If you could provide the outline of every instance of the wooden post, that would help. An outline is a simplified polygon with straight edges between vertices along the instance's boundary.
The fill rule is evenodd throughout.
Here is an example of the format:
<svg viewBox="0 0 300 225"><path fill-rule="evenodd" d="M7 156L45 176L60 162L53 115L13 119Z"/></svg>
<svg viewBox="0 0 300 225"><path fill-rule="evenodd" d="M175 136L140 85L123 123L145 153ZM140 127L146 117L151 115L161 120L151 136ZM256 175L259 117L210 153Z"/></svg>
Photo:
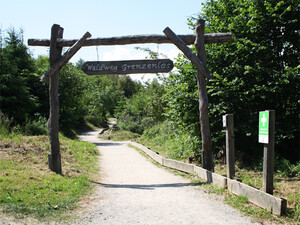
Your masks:
<svg viewBox="0 0 300 225"><path fill-rule="evenodd" d="M49 95L50 113L48 123L48 133L50 144L50 149L51 155L48 155L49 167L50 169L58 174L62 174L61 165L61 160L59 140L59 105L58 90L59 82L58 84L59 78L59 71L56 71L49 79ZM50 56L50 66L52 66L60 59L62 51L62 47L56 47L57 38L63 38L63 28L56 24L52 25L51 33Z"/></svg>
<svg viewBox="0 0 300 225"><path fill-rule="evenodd" d="M227 177L231 179L233 179L235 175L235 159L234 138L234 125L233 114L225 114L227 115L223 116L223 126L226 127L226 157L227 173Z"/></svg>
<svg viewBox="0 0 300 225"><path fill-rule="evenodd" d="M91 34L88 32L87 31L81 39L80 39L70 48L68 50L58 61L56 61L44 75L41 79L43 81L47 81L52 74L53 74L65 65L71 58L71 57L75 55L77 51L81 48L87 38L91 37Z"/></svg>
<svg viewBox="0 0 300 225"><path fill-rule="evenodd" d="M181 39L181 38L174 33L168 26L164 31L163 31L170 40L184 53L187 58L191 60L197 68L203 75L204 76L208 78L211 78L212 74L205 65L205 63L201 61L201 58L197 57L186 45ZM203 45L204 47L204 43L203 41Z"/></svg>
<svg viewBox="0 0 300 225"><path fill-rule="evenodd" d="M199 69L197 71L197 80L199 99L200 124L201 128L202 140L202 167L210 171L214 171L213 155L212 150L212 143L210 133L209 121L208 112L208 99L206 87L206 80ZM197 51L197 55L206 67L206 56L204 43L204 39L205 21L203 20L198 20L196 26L196 33L195 46Z"/></svg>
<svg viewBox="0 0 300 225"><path fill-rule="evenodd" d="M274 162L274 158L275 138L275 111L273 110L269 110L269 139L268 144L264 144L264 154L263 173L263 189L266 193L273 194L273 180Z"/></svg>

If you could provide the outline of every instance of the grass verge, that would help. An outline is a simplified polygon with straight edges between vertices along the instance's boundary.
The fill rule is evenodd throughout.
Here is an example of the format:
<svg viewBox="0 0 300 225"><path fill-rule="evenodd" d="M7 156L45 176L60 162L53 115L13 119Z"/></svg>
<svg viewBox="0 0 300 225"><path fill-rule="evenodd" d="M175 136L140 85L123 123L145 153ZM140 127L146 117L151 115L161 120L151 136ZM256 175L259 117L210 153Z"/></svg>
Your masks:
<svg viewBox="0 0 300 225"><path fill-rule="evenodd" d="M80 197L89 193L92 189L92 185L89 181L98 173L97 160L98 152L95 145L77 140L72 140L60 135L63 176L55 174L48 169L48 158L49 146L47 136L26 136L10 134L0 136L0 205L3 212L11 215L16 218L21 218L32 217L42 221L62 220L66 218L66 212L76 207L76 202L79 201Z"/></svg>
<svg viewBox="0 0 300 225"><path fill-rule="evenodd" d="M135 133L133 133L129 131L119 130L109 129L105 131L104 130L103 134L99 135L99 138L106 140L119 141L123 141L128 140L137 141L140 137L140 135Z"/></svg>

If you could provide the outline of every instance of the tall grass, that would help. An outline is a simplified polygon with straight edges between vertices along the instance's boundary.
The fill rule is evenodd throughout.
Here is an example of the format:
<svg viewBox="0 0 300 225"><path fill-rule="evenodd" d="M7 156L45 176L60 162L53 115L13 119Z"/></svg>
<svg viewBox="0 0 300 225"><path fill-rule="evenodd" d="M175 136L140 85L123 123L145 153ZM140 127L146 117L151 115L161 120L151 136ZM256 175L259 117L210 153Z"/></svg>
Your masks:
<svg viewBox="0 0 300 225"><path fill-rule="evenodd" d="M140 142L150 147L155 151L158 151L166 157L178 160L182 160L186 161L190 159L193 159L200 162L200 142L201 144L200 138L192 135L187 132L184 132L174 128L174 126L169 121L165 121L158 124L149 129L145 130L144 134L140 140Z"/></svg>
<svg viewBox="0 0 300 225"><path fill-rule="evenodd" d="M68 211L74 209L81 196L85 195L91 191L93 186L90 180L95 178L99 172L98 165L98 152L95 145L77 140L72 140L60 135L63 176L55 174L48 169L48 156L49 150L48 137L43 135L35 136L24 136L21 134L11 132L3 126L0 127L0 205L4 213L9 213L16 217L33 217L43 221L59 220L63 218Z"/></svg>

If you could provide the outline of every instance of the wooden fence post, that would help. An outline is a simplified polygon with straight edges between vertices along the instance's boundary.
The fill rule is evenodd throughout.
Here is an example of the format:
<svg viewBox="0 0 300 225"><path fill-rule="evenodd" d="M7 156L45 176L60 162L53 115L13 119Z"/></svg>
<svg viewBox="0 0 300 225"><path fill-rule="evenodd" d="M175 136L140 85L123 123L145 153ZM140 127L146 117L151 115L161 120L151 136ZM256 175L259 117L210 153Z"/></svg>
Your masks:
<svg viewBox="0 0 300 225"><path fill-rule="evenodd" d="M214 166L212 148L212 143L211 139L209 122L208 111L208 99L206 87L206 80L204 76L198 68L197 70L197 80L199 99L200 124L201 128L202 142L202 167L210 171L214 171ZM196 26L196 34L195 45L197 52L198 56L204 65L204 68L206 65L206 56L204 42L205 20L198 20Z"/></svg>
<svg viewBox="0 0 300 225"><path fill-rule="evenodd" d="M263 174L263 189L266 193L273 194L273 180L274 162L274 158L275 138L275 111L273 110L269 110L269 128L268 133L269 139L268 143L264 144L264 153Z"/></svg>
<svg viewBox="0 0 300 225"><path fill-rule="evenodd" d="M226 156L227 174L227 178L233 179L235 175L235 158L234 139L234 125L233 114L225 114L227 115L223 116L223 126L226 127Z"/></svg>
<svg viewBox="0 0 300 225"><path fill-rule="evenodd" d="M56 71L49 79L49 95L50 113L48 121L48 133L50 144L50 149L51 155L48 155L49 167L50 169L58 174L62 174L61 165L60 145L59 142L59 105L58 90L59 82L58 84L59 78L59 71ZM50 53L50 67L52 66L60 59L62 51L62 47L57 47L56 42L57 44L57 38L63 38L63 28L56 24L52 26L51 32Z"/></svg>

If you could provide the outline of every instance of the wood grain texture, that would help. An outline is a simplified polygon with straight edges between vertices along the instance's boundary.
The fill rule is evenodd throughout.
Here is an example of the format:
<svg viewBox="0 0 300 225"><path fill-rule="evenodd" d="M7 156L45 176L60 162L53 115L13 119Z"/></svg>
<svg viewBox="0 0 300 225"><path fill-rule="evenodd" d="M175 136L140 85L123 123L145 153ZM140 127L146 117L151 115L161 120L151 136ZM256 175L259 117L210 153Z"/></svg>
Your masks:
<svg viewBox="0 0 300 225"><path fill-rule="evenodd" d="M269 142L268 144L264 144L264 152L263 173L263 191L272 195L273 194L274 186L274 180L273 176L274 170L274 159L275 139L275 111L273 110L269 110Z"/></svg>
<svg viewBox="0 0 300 225"><path fill-rule="evenodd" d="M198 68L197 73L197 84L198 88L199 106L199 112L201 133L202 143L202 167L210 171L214 171L213 155L212 150L212 144L210 132L210 126L208 112L208 99L206 85L206 80L201 71ZM198 20L196 26L196 33L195 46L197 51L197 55L205 66L206 64L206 56L204 43L204 39L205 21L203 20Z"/></svg>
<svg viewBox="0 0 300 225"><path fill-rule="evenodd" d="M92 38L86 40L83 46L87 46L116 45L139 44L153 43L162 44L172 44L172 42L164 35L149 34L151 35L143 35L121 36L117 37L97 38ZM216 43L224 43L232 41L232 33L211 33L209 34L205 34L204 38L205 44ZM28 39L28 46L43 46L47 47L50 46L50 39ZM57 46L62 47L69 47L75 44L79 40L75 39L65 39L59 38L57 41ZM194 44L195 40L195 35L178 35L183 41L187 45Z"/></svg>
<svg viewBox="0 0 300 225"><path fill-rule="evenodd" d="M225 115L226 123L226 159L227 173L227 177L231 179L233 179L235 175L235 157L234 134L234 125L233 114L227 114Z"/></svg>
<svg viewBox="0 0 300 225"><path fill-rule="evenodd" d="M50 113L48 121L48 133L50 144L50 149L51 155L48 156L49 162L49 168L58 174L62 174L61 163L60 149L59 138L59 99L58 95L59 79L59 71L57 71L49 78L49 97ZM62 51L62 47L57 47L56 43L57 39L63 37L63 28L56 24L52 25L51 33L50 56L50 66L52 66L60 59Z"/></svg>
<svg viewBox="0 0 300 225"><path fill-rule="evenodd" d="M76 53L82 46L87 38L91 37L91 34L88 32L86 32L81 39L80 39L70 48L68 50L60 59L51 66L49 70L45 73L41 79L43 81L47 81L52 74L53 74L65 65Z"/></svg>
<svg viewBox="0 0 300 225"><path fill-rule="evenodd" d="M200 58L196 56L188 46L184 43L182 39L175 34L168 26L164 31L163 31L170 40L183 52L188 59L190 59L197 68L205 77L210 78L212 77L212 74L201 60Z"/></svg>

